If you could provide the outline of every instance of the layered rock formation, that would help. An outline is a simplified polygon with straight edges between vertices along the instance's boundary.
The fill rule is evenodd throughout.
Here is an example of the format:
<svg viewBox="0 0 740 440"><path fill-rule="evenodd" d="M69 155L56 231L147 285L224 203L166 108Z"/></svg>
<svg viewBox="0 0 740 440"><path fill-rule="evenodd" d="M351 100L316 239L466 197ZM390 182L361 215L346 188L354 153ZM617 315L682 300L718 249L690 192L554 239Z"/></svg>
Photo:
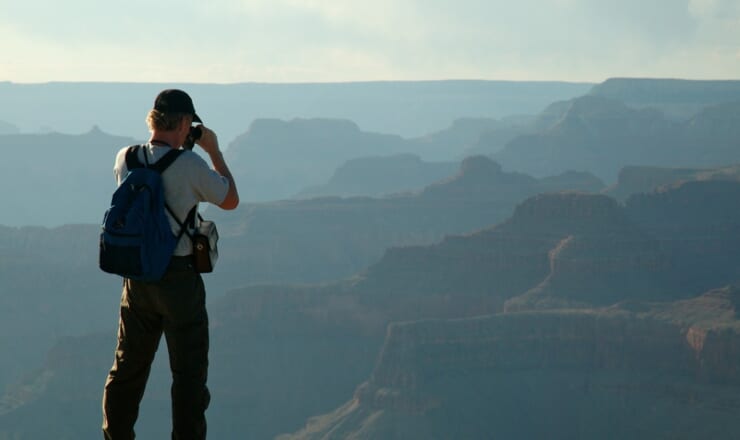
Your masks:
<svg viewBox="0 0 740 440"><path fill-rule="evenodd" d="M243 200L251 202L286 199L297 193L306 187L320 184L326 181L336 168L349 159L371 155L387 155L409 152L406 141L399 136L385 135L361 131L355 123L347 120L313 119L296 119L289 121L273 119L260 119L253 122L246 133L240 136L230 145L227 155L236 180L239 184Z"/></svg>
<svg viewBox="0 0 740 440"><path fill-rule="evenodd" d="M99 437L101 416L100 404L106 373L112 364L115 345L115 333L111 332L104 335L92 334L81 337L60 337L47 353L45 362L38 363L39 367L27 372L18 382L5 388L0 400L0 439L32 439L50 437L61 440L69 440ZM142 412L152 408L148 404L143 406ZM151 386L148 395L152 396Z"/></svg>
<svg viewBox="0 0 740 440"><path fill-rule="evenodd" d="M412 140L418 145L416 150L427 160L447 161L459 159L470 154L470 149L480 141L481 137L491 133L507 130L512 124L489 118L463 118L454 120L450 127Z"/></svg>
<svg viewBox="0 0 740 440"><path fill-rule="evenodd" d="M668 185L675 186L684 182L693 181L722 180L740 181L740 165L735 165L707 168L674 168L629 166L622 169L619 173L617 183L601 192L624 202L630 195L652 192Z"/></svg>
<svg viewBox="0 0 740 440"><path fill-rule="evenodd" d="M503 171L501 167L486 157L478 156L463 161L457 174L447 180L436 183L419 192L382 198L325 198L302 201L287 201L249 205L225 216L217 211L206 214L216 220L223 237L228 237L221 250L223 258L218 271L229 279L240 279L245 282L314 282L332 280L350 276L379 260L387 247L431 244L450 234L460 234L490 226L510 216L516 204L528 197L546 191L575 190L601 191L603 184L592 176L570 174L544 179Z"/></svg>
<svg viewBox="0 0 740 440"><path fill-rule="evenodd" d="M75 334L83 334L113 323L120 294L121 279L101 272L97 266L97 244L100 228L96 224L48 229L37 227L14 228L0 227L0 345L3 349L3 354L0 358L0 389L17 380L31 369L41 364L46 353L59 338Z"/></svg>
<svg viewBox="0 0 740 440"><path fill-rule="evenodd" d="M695 291L705 290L716 284L726 284L734 282L740 273L740 268L736 263L740 258L740 210L737 205L728 201L738 196L738 181L696 181L681 184L647 195L635 195L626 202L625 209L628 217L645 231L658 239L663 252L671 256L674 267L674 280L687 289Z"/></svg>
<svg viewBox="0 0 740 440"><path fill-rule="evenodd" d="M343 197L358 196L372 196L377 197L397 193L419 190L430 184L453 175L460 165L454 162L424 162L419 156L411 154L401 154L392 156L359 158L350 160L337 169L326 184L305 189L294 197L302 199L335 196Z"/></svg>
<svg viewBox="0 0 740 440"><path fill-rule="evenodd" d="M527 307L546 308L605 305L626 299L664 299L674 297L682 292L672 281L674 270L670 256L662 250L656 240L647 235L631 222L614 200L605 196L586 196L574 194L565 194L558 196L539 196L528 200L519 207L510 222L517 227L532 231L551 234L557 243L548 251L548 273L540 283L525 293L507 302L506 310L512 311ZM546 231L542 229L543 219L547 227Z"/></svg>
<svg viewBox="0 0 740 440"><path fill-rule="evenodd" d="M740 377L737 366L740 361L740 322L737 318L740 290L729 288L709 293L697 299L677 303L645 305L638 312L635 305L580 312L555 311L498 315L471 319L424 321L390 325L379 361L369 380L358 388L352 400L332 413L311 419L304 429L280 440L335 439L558 438L632 438L636 439L701 438L732 439L740 433L740 421L735 417L740 408Z"/></svg>
<svg viewBox="0 0 740 440"><path fill-rule="evenodd" d="M26 134L0 135L0 149L3 153L3 160L0 164L0 185L4 188L2 224L8 226L36 226L57 227L65 224L100 223L115 186L112 170L116 152L122 147L136 143L134 139L109 135L95 128L82 135L68 135L56 133L30 135Z"/></svg>
<svg viewBox="0 0 740 440"><path fill-rule="evenodd" d="M737 288L726 288L695 298L710 288L740 281L733 269L737 248L733 226L740 224L740 214L730 206L740 197L740 182L693 182L635 198L622 205L603 195L568 193L539 195L522 202L506 222L474 233L449 237L434 245L394 248L366 271L346 281L312 286L252 286L237 290L211 304L212 346L210 381L214 399L209 415L212 435L218 438L269 438L283 432L297 432L297 438L493 438L732 438L737 436L738 347ZM104 339L65 341L85 352L58 350L70 358L55 358L5 402L14 402L0 418L0 434L20 436L24 427L13 422L43 411L50 423L65 423L83 439L94 427L76 429L99 416L99 392L112 355L114 329ZM141 436L167 436L168 383L166 370L149 390L140 429ZM678 256L695 254L712 264L689 265ZM105 354L94 368L87 360L92 352ZM332 413L315 419L299 432L307 417ZM482 162L466 164L468 170L486 168ZM66 382L84 388L69 395ZM18 398L30 389L31 398ZM67 403L75 414L63 411ZM100 382L88 380L99 373Z"/></svg>
<svg viewBox="0 0 740 440"><path fill-rule="evenodd" d="M637 198L624 209L614 200L605 196L574 193L537 195L520 204L510 219L495 227L465 236L449 237L434 246L394 248L388 251L380 262L370 267L357 284L368 303L396 304L395 310L412 310L418 302L430 307L432 297L437 299L437 312L444 315L447 306L457 311L491 313L500 310L506 300L508 310L605 305L624 299L657 300L679 299L697 294L711 287L713 281L722 284L733 281L732 261L740 246L724 232L740 215L734 211L726 216L724 226L710 226L718 220L697 220L705 227L700 232L682 237L682 230L670 236L655 235L650 222L666 225L678 212L665 209L658 199L669 196L661 194L647 195L641 205ZM689 210L702 205L701 201L690 196L683 185L668 192L677 205ZM740 196L740 183L727 183L726 193L718 193L714 203L719 207ZM711 248L722 249L706 264L690 267L690 261L708 257ZM713 192L711 182L698 182L696 192L705 194ZM426 316L442 316L425 309ZM408 298L408 309L398 308Z"/></svg>
<svg viewBox="0 0 740 440"><path fill-rule="evenodd" d="M608 182L614 182L621 167L630 165L684 167L703 167L722 166L740 161L735 141L740 135L738 120L738 102L728 102L704 109L687 121L678 122L670 120L657 110L648 108L639 109L631 108L618 101L597 95L589 95L572 100L557 109L561 111L560 118L551 125L534 134L521 136L509 142L505 148L493 157L507 168L539 176L555 174L568 170L589 171Z"/></svg>
<svg viewBox="0 0 740 440"><path fill-rule="evenodd" d="M627 166L620 170L616 183L605 190L604 193L621 201L625 200L631 195L639 193L648 193L666 184L676 183L687 180L694 180L699 170L691 168L669 168L637 166Z"/></svg>
<svg viewBox="0 0 740 440"><path fill-rule="evenodd" d="M636 78L611 78L593 87L590 94L621 101L632 107L641 108L651 107L659 109L671 117L684 120L689 119L706 107L732 101L740 101L740 81L734 80L716 81L704 80L660 79Z"/></svg>

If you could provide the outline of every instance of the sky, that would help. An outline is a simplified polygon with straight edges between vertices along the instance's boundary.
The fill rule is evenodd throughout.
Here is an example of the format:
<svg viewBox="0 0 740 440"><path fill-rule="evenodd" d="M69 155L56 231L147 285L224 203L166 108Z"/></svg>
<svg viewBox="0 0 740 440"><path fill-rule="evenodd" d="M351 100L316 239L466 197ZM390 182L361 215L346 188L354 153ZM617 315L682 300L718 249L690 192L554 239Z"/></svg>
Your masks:
<svg viewBox="0 0 740 440"><path fill-rule="evenodd" d="M0 0L0 81L27 83L62 81L233 83L246 82L325 82L452 79L541 80L600 82L611 77L661 77L697 79L740 79L740 0L211 0L195 2L184 0L131 0L112 2L96 0Z"/></svg>

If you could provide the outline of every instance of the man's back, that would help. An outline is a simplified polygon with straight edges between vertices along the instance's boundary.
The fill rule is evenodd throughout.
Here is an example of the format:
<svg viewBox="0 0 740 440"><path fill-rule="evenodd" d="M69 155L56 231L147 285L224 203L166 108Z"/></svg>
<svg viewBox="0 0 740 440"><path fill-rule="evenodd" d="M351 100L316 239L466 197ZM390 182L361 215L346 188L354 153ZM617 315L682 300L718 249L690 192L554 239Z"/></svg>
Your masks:
<svg viewBox="0 0 740 440"><path fill-rule="evenodd" d="M181 235L163 277L155 282L124 278L119 321L118 339L114 362L107 379L103 396L103 435L108 440L130 440L134 438L134 428L150 369L162 335L166 338L172 376L172 397L173 439L206 439L205 412L210 401L210 394L206 385L208 366L208 320L203 279L194 267L192 244L187 234ZM185 150L162 174L165 201L177 218L168 217L171 232L178 233L189 212L201 202L208 202L226 209L235 209L240 200L233 178L220 151L215 133L201 124L198 143L208 155L213 165L212 169L199 155ZM179 90L164 90L156 99L147 119L152 136L140 153L140 161L155 163L168 153L184 144L190 135L192 122L202 122L195 112L190 96ZM117 183L121 183L128 170L125 158L125 150L121 150L116 157L114 172Z"/></svg>

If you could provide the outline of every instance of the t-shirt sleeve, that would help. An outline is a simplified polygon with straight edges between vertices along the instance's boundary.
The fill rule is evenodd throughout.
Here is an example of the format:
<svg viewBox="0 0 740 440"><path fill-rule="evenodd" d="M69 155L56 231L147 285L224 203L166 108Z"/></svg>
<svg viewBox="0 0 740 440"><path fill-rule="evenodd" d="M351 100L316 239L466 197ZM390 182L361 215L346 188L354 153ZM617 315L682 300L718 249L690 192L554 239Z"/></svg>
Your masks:
<svg viewBox="0 0 740 440"><path fill-rule="evenodd" d="M120 184L124 177L127 172L127 168L126 164L125 155L128 148L123 148L117 153L114 165L113 172L114 178L116 182L116 185L120 185Z"/></svg>
<svg viewBox="0 0 740 440"><path fill-rule="evenodd" d="M191 157L193 157L193 165L192 183L194 192L202 202L208 202L219 206L225 199L229 189L229 182L227 178L219 174L214 170L197 154L193 153Z"/></svg>

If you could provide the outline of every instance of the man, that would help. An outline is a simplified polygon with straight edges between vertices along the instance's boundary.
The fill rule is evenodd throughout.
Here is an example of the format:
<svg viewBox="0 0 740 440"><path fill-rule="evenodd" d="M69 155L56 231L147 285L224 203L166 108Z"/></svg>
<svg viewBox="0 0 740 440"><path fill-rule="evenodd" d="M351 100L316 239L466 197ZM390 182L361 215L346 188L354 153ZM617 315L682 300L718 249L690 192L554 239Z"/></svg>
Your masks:
<svg viewBox="0 0 740 440"><path fill-rule="evenodd" d="M209 403L210 395L206 386L209 342L204 283L199 273L194 272L192 261L192 244L187 234L182 234L166 272L161 281L145 282L125 278L121 302L117 345L114 363L106 381L103 398L103 433L106 440L129 440L135 438L134 426L149 373L162 333L166 339L172 376L172 439L206 439L205 411ZM179 219L169 218L173 233L177 235L190 210L200 202L209 202L227 210L237 208L239 199L234 180L220 150L216 134L201 124L202 134L196 142L209 156L212 168L196 153L186 150L162 173L166 204ZM140 151L138 159L142 163L154 163L172 149L180 148L186 141L193 123L203 123L195 111L191 98L181 90L168 89L160 93L146 119L152 136ZM119 185L127 173L125 147L116 156L114 174Z"/></svg>

